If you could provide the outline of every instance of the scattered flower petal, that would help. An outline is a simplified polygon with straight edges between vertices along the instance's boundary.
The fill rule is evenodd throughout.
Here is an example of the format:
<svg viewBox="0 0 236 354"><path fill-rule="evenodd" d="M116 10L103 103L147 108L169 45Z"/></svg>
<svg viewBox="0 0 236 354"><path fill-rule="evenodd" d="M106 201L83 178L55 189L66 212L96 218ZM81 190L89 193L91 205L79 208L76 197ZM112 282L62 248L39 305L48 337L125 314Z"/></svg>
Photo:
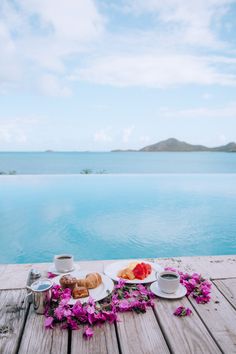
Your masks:
<svg viewBox="0 0 236 354"><path fill-rule="evenodd" d="M83 335L85 339L90 339L94 334L93 329L90 327L86 327L84 332Z"/></svg>
<svg viewBox="0 0 236 354"><path fill-rule="evenodd" d="M186 308L183 306L178 307L176 310L175 310L173 314L176 316L181 317L189 316L193 313L192 312L190 308Z"/></svg>

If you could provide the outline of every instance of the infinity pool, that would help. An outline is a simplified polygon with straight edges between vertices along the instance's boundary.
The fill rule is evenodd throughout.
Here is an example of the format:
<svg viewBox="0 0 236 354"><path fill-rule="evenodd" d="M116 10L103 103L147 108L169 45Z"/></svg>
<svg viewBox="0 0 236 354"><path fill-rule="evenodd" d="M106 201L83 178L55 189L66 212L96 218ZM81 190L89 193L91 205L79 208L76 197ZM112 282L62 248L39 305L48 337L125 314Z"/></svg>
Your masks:
<svg viewBox="0 0 236 354"><path fill-rule="evenodd" d="M144 257L157 257L195 255L236 254L236 174L162 174L160 175L98 175L56 176L0 176L0 263L17 263L50 261L55 253L72 253L77 260L108 259Z"/></svg>

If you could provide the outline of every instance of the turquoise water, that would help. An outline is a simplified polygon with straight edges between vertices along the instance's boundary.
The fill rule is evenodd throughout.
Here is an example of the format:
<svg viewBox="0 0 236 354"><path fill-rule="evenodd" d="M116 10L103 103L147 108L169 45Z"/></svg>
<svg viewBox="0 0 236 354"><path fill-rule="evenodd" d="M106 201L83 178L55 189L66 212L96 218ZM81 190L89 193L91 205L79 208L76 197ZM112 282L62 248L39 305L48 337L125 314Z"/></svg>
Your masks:
<svg viewBox="0 0 236 354"><path fill-rule="evenodd" d="M236 173L236 153L199 152L185 153L172 152L154 153L124 153L96 152L80 153L82 152L63 152L49 153L41 152L37 153L27 152L6 153L0 152L0 171L6 171L14 170L19 174L78 174L84 169L91 169L94 173L103 171L104 170L108 173Z"/></svg>
<svg viewBox="0 0 236 354"><path fill-rule="evenodd" d="M174 174L138 175L42 176L0 176L0 263L35 262L51 261L54 254L69 252L73 254L77 260L88 259L113 259L122 258L200 255L236 254L236 174Z"/></svg>

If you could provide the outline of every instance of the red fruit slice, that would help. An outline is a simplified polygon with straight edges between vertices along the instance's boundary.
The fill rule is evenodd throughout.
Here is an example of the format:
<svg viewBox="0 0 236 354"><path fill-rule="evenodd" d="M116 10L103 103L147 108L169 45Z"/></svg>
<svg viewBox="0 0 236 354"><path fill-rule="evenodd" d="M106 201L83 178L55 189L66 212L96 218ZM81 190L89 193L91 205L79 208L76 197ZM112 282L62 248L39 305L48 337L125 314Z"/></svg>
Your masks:
<svg viewBox="0 0 236 354"><path fill-rule="evenodd" d="M146 274L143 266L141 265L143 264L137 264L135 268L134 267L133 272L135 276L135 278L136 278L140 280L141 280L145 279L146 275L144 274Z"/></svg>

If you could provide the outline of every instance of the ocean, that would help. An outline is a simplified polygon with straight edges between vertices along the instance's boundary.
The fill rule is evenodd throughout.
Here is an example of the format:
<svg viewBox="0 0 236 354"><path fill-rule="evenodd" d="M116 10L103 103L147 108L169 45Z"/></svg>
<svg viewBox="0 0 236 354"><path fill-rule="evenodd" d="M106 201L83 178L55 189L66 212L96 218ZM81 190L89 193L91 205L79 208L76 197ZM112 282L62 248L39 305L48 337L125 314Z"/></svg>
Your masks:
<svg viewBox="0 0 236 354"><path fill-rule="evenodd" d="M94 173L138 173L142 174L157 173L236 173L236 153L200 152L186 152L188 153L168 152L155 153L149 152L122 153L102 152L55 152L51 153L41 152L0 152L0 171L7 172L14 170L18 174L77 174L86 169Z"/></svg>

